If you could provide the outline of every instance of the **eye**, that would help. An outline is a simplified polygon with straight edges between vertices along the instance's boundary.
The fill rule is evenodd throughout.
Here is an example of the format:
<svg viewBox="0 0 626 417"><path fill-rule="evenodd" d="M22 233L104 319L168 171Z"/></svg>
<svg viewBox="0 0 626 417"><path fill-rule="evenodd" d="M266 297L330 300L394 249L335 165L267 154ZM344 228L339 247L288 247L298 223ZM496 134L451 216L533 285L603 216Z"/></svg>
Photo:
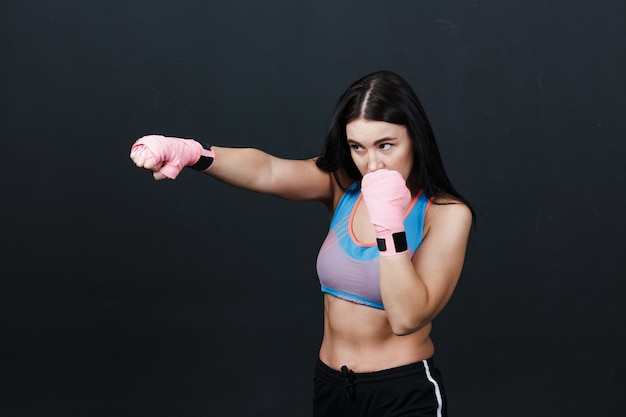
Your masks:
<svg viewBox="0 0 626 417"><path fill-rule="evenodd" d="M380 145L380 149L386 151L391 149L392 145L389 143L384 143Z"/></svg>
<svg viewBox="0 0 626 417"><path fill-rule="evenodd" d="M354 152L359 153L363 151L363 149L361 145L355 144L350 144L350 147Z"/></svg>

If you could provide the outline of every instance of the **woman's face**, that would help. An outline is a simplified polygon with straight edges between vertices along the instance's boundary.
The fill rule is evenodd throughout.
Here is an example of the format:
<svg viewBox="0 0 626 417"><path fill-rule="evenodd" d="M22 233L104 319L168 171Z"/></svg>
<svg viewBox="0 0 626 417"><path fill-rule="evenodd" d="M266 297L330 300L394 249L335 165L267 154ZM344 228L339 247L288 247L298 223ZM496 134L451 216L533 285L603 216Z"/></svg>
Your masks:
<svg viewBox="0 0 626 417"><path fill-rule="evenodd" d="M347 141L350 147L351 156L356 166L362 175L384 168L397 171L407 180L413 166L412 142L405 126L379 121L373 121L359 118L349 122L346 126Z"/></svg>

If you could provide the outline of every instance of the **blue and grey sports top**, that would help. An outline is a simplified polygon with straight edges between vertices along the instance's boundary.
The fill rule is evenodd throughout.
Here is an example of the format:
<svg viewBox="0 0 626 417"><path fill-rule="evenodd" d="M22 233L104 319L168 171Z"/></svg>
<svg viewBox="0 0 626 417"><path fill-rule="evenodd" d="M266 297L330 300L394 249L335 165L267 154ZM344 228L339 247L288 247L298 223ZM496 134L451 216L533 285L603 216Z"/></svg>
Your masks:
<svg viewBox="0 0 626 417"><path fill-rule="evenodd" d="M339 298L378 309L384 309L380 292L379 269L379 251L375 242L367 243L361 243L357 241L352 232L352 222L356 207L361 198L361 191L356 189L359 185L355 183L344 193L339 202L331 221L329 233L323 243L317 258L317 271L323 293L327 293ZM425 215L431 202L421 191L412 201L405 215L404 223L411 258L422 242Z"/></svg>

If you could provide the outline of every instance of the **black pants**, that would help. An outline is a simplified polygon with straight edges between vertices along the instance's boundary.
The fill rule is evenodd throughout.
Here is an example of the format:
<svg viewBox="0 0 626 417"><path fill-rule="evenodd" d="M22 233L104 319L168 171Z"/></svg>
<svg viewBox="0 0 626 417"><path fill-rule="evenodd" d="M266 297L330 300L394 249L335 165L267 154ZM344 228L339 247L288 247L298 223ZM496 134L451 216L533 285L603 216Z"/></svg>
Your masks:
<svg viewBox="0 0 626 417"><path fill-rule="evenodd" d="M344 366L341 371L334 370L318 360L315 371L314 384L313 417L447 417L445 395L441 375L431 358L421 362L381 371L366 373L355 373Z"/></svg>

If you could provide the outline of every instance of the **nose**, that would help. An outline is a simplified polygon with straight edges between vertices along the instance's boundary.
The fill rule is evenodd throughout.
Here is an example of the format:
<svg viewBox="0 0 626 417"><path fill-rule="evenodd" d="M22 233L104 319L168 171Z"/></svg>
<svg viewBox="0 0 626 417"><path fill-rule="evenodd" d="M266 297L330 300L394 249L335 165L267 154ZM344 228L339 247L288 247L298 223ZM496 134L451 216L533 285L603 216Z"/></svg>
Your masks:
<svg viewBox="0 0 626 417"><path fill-rule="evenodd" d="M384 167L382 160L379 157L376 152L369 152L368 155L368 170L369 172L373 172L378 170Z"/></svg>

